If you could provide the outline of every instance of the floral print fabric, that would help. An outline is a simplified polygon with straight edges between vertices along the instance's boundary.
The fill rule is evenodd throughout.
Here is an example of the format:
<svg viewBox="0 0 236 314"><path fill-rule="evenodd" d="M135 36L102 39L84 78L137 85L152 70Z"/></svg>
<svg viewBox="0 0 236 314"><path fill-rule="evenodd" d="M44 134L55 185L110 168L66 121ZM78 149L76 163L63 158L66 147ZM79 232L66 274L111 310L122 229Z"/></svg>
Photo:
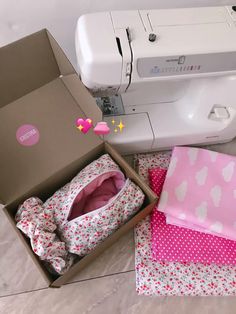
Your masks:
<svg viewBox="0 0 236 314"><path fill-rule="evenodd" d="M84 256L94 249L94 248L123 224L140 209L144 199L144 195L138 186L134 185L128 178L125 185L115 199L105 207L84 215L65 224L60 229L61 239L66 242L69 251L80 256Z"/></svg>
<svg viewBox="0 0 236 314"><path fill-rule="evenodd" d="M72 264L74 260L73 255L68 253L65 243L61 241L57 236L55 232L57 227L54 221L53 211L44 208L43 202L39 198L31 197L22 204L19 208L15 217L17 224L16 226L26 235L30 238L30 242L34 253L39 256L42 261L45 261L50 270L55 271L59 274L63 274L69 269Z"/></svg>
<svg viewBox="0 0 236 314"><path fill-rule="evenodd" d="M196 263L189 262L183 263L177 262L157 261L153 261L152 256L152 247L151 249L152 240L150 220L150 215L136 225L135 230L135 258L136 280L136 289L139 294L147 295L170 296L180 296L184 295L188 296L227 295L236 295L236 266ZM144 180L148 181L148 169L158 167L167 168L169 164L171 153L167 152L165 153L139 154L135 156L137 170Z"/></svg>
<svg viewBox="0 0 236 314"><path fill-rule="evenodd" d="M139 295L174 296L217 296L236 295L236 266L223 266L212 264L210 265L198 263L199 264L189 263L167 262L156 262L152 260L150 218L149 216L135 226L135 257L136 279L136 289Z"/></svg>
<svg viewBox="0 0 236 314"><path fill-rule="evenodd" d="M60 274L64 273L71 265L73 261L73 253L82 257L90 252L107 237L122 225L138 211L142 205L145 196L141 189L128 179L124 180L124 176L117 164L112 159L107 153L91 163L78 173L71 181L56 192L43 204L38 198L32 197L25 201L19 208L16 215L17 227L30 238L32 247L34 251L42 260L47 261L54 270ZM120 188L119 192L110 199L106 205L93 211L86 213L71 220L68 219L77 196L89 184L95 180L108 177L109 173L111 177L116 175L116 183ZM60 241L56 234L56 233L60 236Z"/></svg>

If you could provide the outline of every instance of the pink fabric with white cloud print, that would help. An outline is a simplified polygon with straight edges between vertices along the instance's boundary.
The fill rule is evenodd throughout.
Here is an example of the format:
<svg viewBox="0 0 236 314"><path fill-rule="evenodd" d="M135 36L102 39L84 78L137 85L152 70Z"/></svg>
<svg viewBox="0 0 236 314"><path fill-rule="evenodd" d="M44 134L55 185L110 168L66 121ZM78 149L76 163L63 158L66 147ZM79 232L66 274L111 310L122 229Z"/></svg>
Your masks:
<svg viewBox="0 0 236 314"><path fill-rule="evenodd" d="M236 240L236 170L235 166L236 162L236 157L207 150L198 148L182 147L175 147L173 151L171 159L158 208L158 209L166 214L168 223L220 236L229 239Z"/></svg>
<svg viewBox="0 0 236 314"><path fill-rule="evenodd" d="M212 263L220 265L236 265L236 242L231 240L216 236L168 224L166 224L166 219L164 214L158 211L158 205L153 211L151 217L152 243L152 249L153 259L159 261L170 261L204 263L210 264ZM159 196L165 179L166 171L165 169L158 168L149 169L149 179L152 190Z"/></svg>
<svg viewBox="0 0 236 314"><path fill-rule="evenodd" d="M37 198L30 198L23 203L19 208L16 217L17 223L17 227L23 231L31 240L31 244L34 251L42 260L46 260L58 273L62 273L71 266L71 260L72 254L68 254L68 252L83 256L87 254L91 251L101 242L123 224L140 209L145 197L141 189L130 180L125 178L119 167L107 153L91 163L76 175L71 181L56 192L44 204ZM55 229L60 237L61 242L54 233ZM57 266L54 261L57 261Z"/></svg>
<svg viewBox="0 0 236 314"><path fill-rule="evenodd" d="M152 256L151 244L152 244L150 220L150 215L137 224L135 228L135 259L136 281L136 287L138 294L161 296L206 296L213 295L215 296L236 295L236 266L228 265L205 264L188 262L182 263L178 262L160 261L153 261ZM159 152L150 154L140 154L135 156L137 169L142 179L148 182L148 169L159 167L167 169L170 161L171 152Z"/></svg>

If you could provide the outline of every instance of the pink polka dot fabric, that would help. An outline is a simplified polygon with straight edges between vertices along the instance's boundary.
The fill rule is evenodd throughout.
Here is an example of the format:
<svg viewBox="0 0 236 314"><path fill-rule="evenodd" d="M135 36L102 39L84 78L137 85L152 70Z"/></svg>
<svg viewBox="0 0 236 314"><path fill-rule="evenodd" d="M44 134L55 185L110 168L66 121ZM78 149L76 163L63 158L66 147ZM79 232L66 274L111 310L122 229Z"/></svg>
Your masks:
<svg viewBox="0 0 236 314"><path fill-rule="evenodd" d="M152 189L156 194L158 196L160 196L166 176L167 170L168 169L158 168L153 168L155 169L150 169L148 170L149 178L149 183Z"/></svg>
<svg viewBox="0 0 236 314"><path fill-rule="evenodd" d="M236 242L231 240L185 228L172 225L166 223L166 219L164 214L160 212L156 208L153 212L151 218L152 242L152 252L153 260L158 261L187 262L201 263L205 264L232 265L236 265ZM159 196L161 192L166 173L166 169L154 168L149 170L149 175L150 185L154 192Z"/></svg>

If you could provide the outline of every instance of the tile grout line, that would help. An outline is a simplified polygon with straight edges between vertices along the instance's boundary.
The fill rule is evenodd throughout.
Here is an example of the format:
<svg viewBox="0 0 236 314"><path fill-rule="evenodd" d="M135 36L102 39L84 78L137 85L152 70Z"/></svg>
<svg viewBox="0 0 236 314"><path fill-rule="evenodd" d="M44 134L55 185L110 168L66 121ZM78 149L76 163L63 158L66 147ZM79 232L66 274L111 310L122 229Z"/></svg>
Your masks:
<svg viewBox="0 0 236 314"><path fill-rule="evenodd" d="M45 288L41 288L30 290L24 291L16 293L5 295L0 296L0 299L5 298L12 296L15 296L24 294L28 294L28 293L40 291L49 289L49 287L43 287Z"/></svg>
<svg viewBox="0 0 236 314"><path fill-rule="evenodd" d="M100 279L100 278L109 277L116 275L124 274L126 273L130 273L135 271L135 269L130 270L125 271L121 272L123 271L120 272L109 274L101 276L93 277L85 279L83 279L79 280L66 283L64 286L69 285L74 283L83 282L91 280Z"/></svg>
<svg viewBox="0 0 236 314"><path fill-rule="evenodd" d="M62 287L65 286L77 283L84 282L91 280L94 280L109 277L117 275L119 275L132 272L136 271L134 270L127 270L129 271L119 272L115 273L101 276L89 278L88 279L84 279L67 283L62 286ZM24 291L16 293L5 295L0 296L0 299L5 298L12 296L16 296L24 294L28 294L28 293L41 291L49 289L51 287L43 287L45 288L41 288L25 291ZM52 288L51 289L59 289L57 288Z"/></svg>

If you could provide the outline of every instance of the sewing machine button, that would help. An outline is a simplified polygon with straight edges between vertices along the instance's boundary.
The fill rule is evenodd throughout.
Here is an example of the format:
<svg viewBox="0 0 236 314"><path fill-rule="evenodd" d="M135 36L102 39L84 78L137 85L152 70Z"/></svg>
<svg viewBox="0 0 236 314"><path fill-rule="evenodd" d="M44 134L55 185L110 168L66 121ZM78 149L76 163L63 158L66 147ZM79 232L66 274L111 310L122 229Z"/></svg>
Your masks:
<svg viewBox="0 0 236 314"><path fill-rule="evenodd" d="M156 36L157 38L156 34L152 33L150 33L149 36L149 41L152 42L156 41Z"/></svg>
<svg viewBox="0 0 236 314"><path fill-rule="evenodd" d="M223 119L227 119L229 118L229 114L226 108L224 107L215 107L214 109L215 117L220 120Z"/></svg>

